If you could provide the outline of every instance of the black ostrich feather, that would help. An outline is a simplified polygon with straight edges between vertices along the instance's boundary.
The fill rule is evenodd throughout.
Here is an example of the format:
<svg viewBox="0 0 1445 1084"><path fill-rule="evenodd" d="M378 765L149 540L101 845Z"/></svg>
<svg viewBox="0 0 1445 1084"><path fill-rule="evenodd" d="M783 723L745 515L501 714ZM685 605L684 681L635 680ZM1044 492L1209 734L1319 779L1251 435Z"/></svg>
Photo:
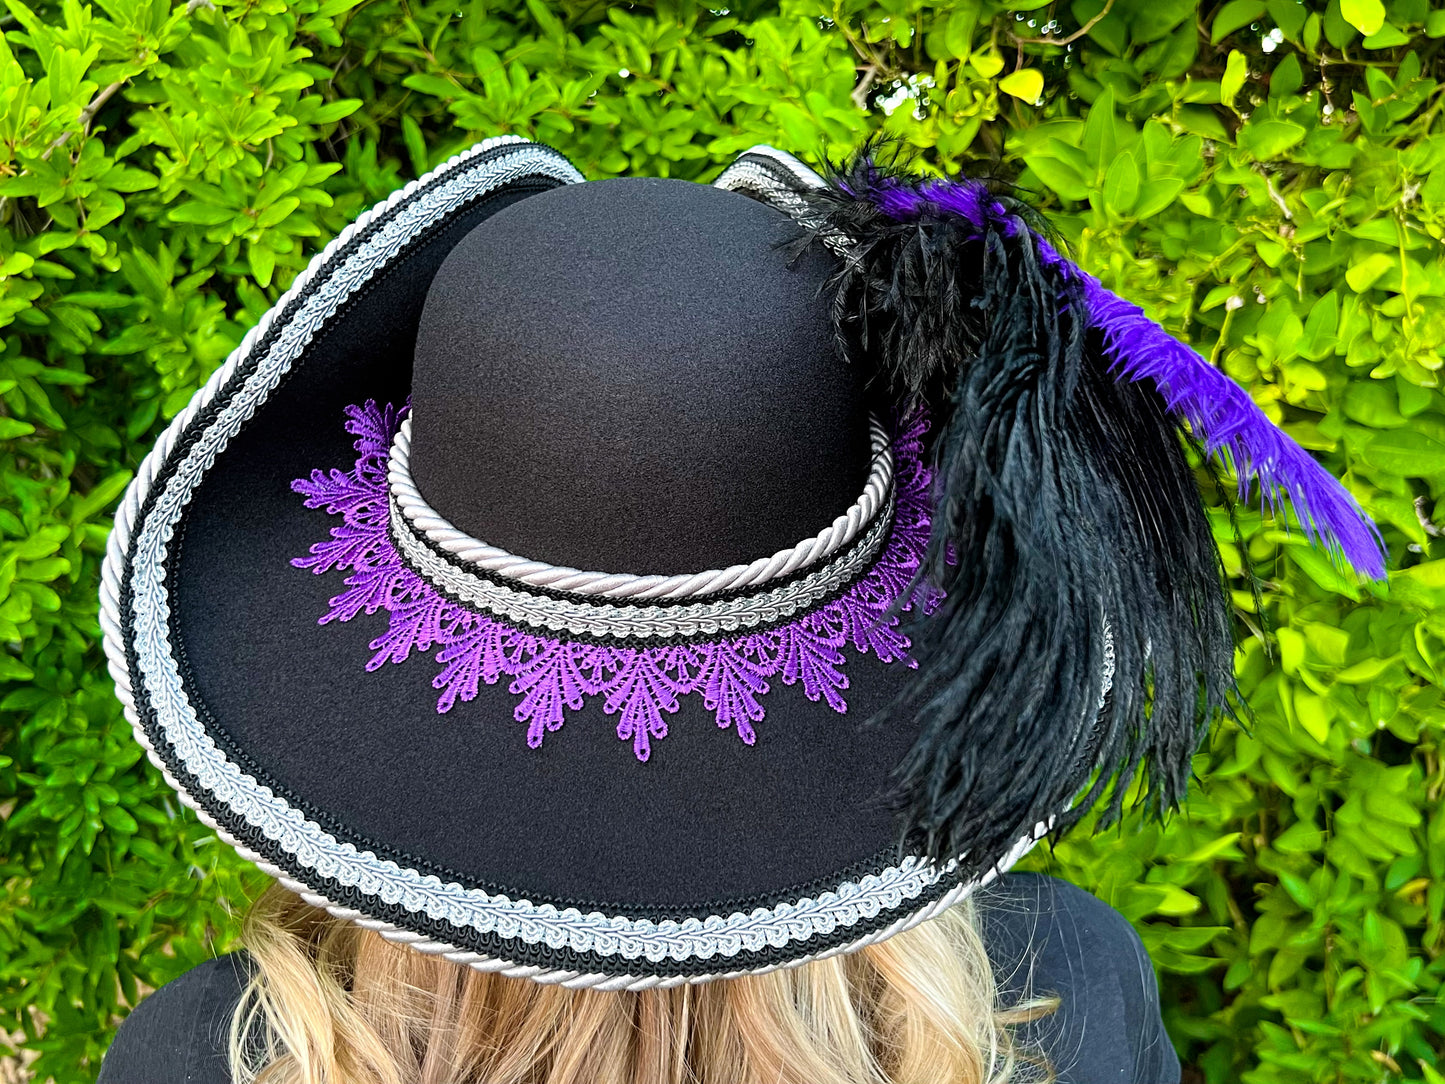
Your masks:
<svg viewBox="0 0 1445 1084"><path fill-rule="evenodd" d="M982 875L1021 839L1041 827L1068 829L1115 783L1105 821L1114 819L1141 764L1147 777L1146 800L1157 811L1174 806L1187 789L1191 756L1234 688L1232 624L1224 573L1176 419L1156 388L1115 376L1101 331L1091 325L1082 281L1039 251L1034 215L1018 198L978 185L966 198L984 201L985 213L973 216L920 195L920 181L887 173L866 153L806 198L813 233L845 256L831 285L839 349L871 375L877 395L898 412L924 406L931 417L930 452L935 479L933 528L919 579L945 592L936 608L911 620L919 671L898 705L921 722L920 736L897 770L898 799L908 841L936 859L959 859L967 875Z"/></svg>

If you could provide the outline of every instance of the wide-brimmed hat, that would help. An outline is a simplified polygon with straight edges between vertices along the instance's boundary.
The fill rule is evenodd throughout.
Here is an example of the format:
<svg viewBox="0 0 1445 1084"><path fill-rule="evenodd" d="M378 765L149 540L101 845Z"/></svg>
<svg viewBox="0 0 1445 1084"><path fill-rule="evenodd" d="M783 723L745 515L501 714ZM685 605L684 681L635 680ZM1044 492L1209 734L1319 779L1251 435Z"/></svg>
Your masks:
<svg viewBox="0 0 1445 1084"><path fill-rule="evenodd" d="M588 182L555 150L507 137L479 144L365 213L314 259L156 443L122 502L105 565L101 610L111 668L138 737L184 801L244 855L312 902L418 948L481 968L568 985L632 989L758 972L862 946L927 919L1009 866L1039 838L1072 825L1112 783L1116 807L1141 761L1160 808L1183 795L1192 751L1231 689L1231 624L1220 564L1186 449L1189 441L1293 505L1302 528L1369 576L1382 573L1378 535L1347 492L1266 419L1243 391L1063 257L1024 205L984 182L910 179L864 156L830 180L769 147L747 152L712 185L643 179Z"/></svg>

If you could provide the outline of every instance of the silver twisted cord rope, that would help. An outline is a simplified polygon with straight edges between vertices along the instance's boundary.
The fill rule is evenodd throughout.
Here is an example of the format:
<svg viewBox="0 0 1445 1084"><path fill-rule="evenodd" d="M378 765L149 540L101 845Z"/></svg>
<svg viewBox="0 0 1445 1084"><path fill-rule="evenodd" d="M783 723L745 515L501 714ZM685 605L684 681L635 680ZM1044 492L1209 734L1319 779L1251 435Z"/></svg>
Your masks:
<svg viewBox="0 0 1445 1084"><path fill-rule="evenodd" d="M870 524L885 503L892 487L893 459L887 433L876 419L869 422L873 464L863 492L850 508L816 536L749 564L714 570L673 575L638 575L579 570L528 559L478 540L458 528L429 506L417 489L410 470L411 418L401 424L391 448L388 469L388 484L394 503L411 525L435 545L478 569L532 586L585 595L614 598L649 599L694 597L763 583L821 562L849 543Z"/></svg>

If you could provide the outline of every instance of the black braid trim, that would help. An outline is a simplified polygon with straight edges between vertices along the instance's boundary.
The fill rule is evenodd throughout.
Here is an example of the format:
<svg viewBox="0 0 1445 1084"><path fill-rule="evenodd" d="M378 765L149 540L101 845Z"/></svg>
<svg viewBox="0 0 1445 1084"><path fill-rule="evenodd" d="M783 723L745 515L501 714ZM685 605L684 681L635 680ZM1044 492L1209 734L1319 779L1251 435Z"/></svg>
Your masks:
<svg viewBox="0 0 1445 1084"><path fill-rule="evenodd" d="M528 943L518 938L506 938L412 912L324 876L298 863L275 842L261 838L259 847L252 841L258 834L250 824L228 810L211 811L211 803L201 802L223 831L259 854L266 861L338 907L346 908L447 945L511 963L556 971L638 976L701 976L774 967L856 941L928 906L959 884L957 875L946 876L895 910L881 910L876 916L777 948L741 952L731 957L716 955L708 959L648 961L644 956L633 959ZM198 800L209 793L200 788L199 795L188 786L187 793ZM572 903L585 913L600 908Z"/></svg>

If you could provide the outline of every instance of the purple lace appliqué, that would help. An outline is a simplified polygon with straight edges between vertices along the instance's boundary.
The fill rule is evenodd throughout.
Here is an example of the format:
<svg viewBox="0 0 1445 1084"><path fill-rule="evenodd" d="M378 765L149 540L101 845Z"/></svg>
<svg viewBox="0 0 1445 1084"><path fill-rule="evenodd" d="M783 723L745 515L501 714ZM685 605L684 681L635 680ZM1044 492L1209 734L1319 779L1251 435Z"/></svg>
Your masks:
<svg viewBox="0 0 1445 1084"><path fill-rule="evenodd" d="M414 652L435 652L438 713L475 698L481 685L509 678L508 691L518 698L513 716L527 727L527 743L535 748L589 698L603 697L604 712L617 716L617 738L631 742L637 760L648 760L652 742L667 736L667 719L685 695L700 693L720 728L732 728L745 743L753 745L772 677L801 686L806 697L846 713L845 648L912 667L908 638L899 630L897 613L929 601L923 589L910 589L929 537L931 472L921 462L921 440L927 424L920 416L904 424L895 440L895 524L885 548L873 567L839 598L780 627L713 642L637 648L568 641L526 632L449 600L404 564L389 535L387 472L388 451L405 410L369 402L345 410L358 458L351 470L315 471L291 484L309 506L343 519L294 566L319 574L344 569L346 590L332 599L320 625L386 610L388 630L372 641L367 671L406 661Z"/></svg>

